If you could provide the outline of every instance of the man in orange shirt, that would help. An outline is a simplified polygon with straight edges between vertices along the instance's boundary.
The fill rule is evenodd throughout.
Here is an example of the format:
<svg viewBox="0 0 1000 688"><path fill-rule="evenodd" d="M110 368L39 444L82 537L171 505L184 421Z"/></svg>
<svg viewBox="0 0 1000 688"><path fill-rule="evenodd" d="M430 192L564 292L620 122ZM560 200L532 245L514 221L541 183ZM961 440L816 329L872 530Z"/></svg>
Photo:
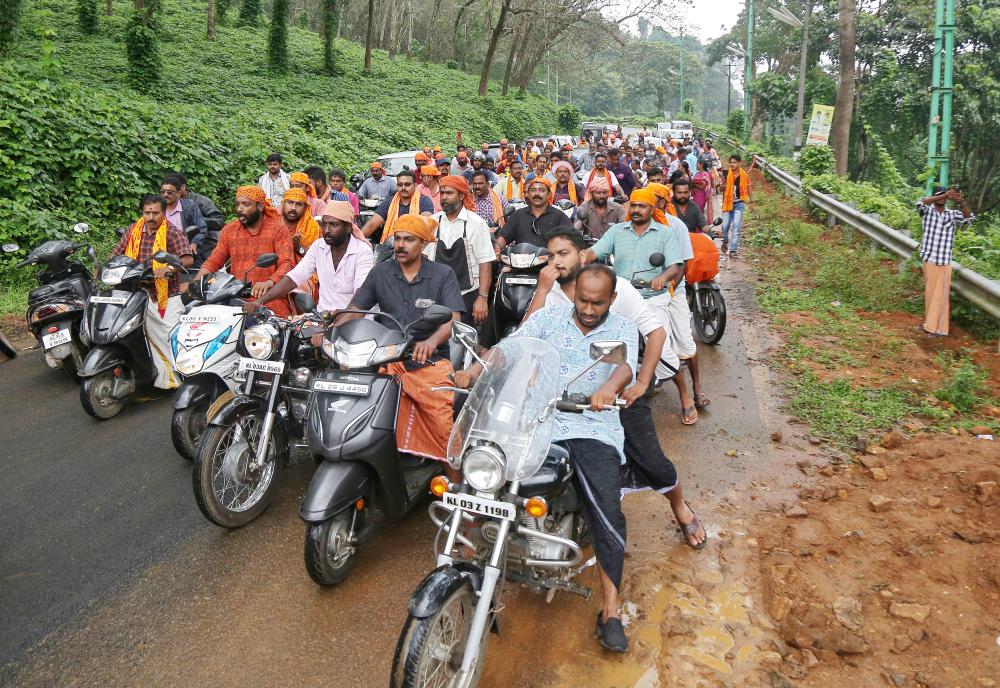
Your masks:
<svg viewBox="0 0 1000 688"><path fill-rule="evenodd" d="M194 279L198 279L221 269L227 260L231 261L230 272L235 277L252 281L251 295L255 298L259 297L280 280L293 266L293 246L290 234L260 187L254 186L241 186L236 193L236 219L226 224L221 230L218 242L210 257L204 262ZM279 299L264 304L278 315L284 317L292 315L288 301ZM256 268L255 263L259 256L267 253L276 253L279 259L277 265L267 268Z"/></svg>

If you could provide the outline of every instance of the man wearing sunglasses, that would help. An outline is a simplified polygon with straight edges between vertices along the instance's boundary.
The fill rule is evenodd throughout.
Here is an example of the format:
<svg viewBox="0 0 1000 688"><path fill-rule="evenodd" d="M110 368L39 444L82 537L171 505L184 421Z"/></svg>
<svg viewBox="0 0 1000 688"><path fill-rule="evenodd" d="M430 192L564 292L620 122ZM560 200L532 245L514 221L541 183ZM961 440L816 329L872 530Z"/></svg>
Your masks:
<svg viewBox="0 0 1000 688"><path fill-rule="evenodd" d="M543 177L535 177L526 183L525 196L528 206L515 211L508 219L503 228L498 232L497 245L498 253L509 244L527 243L537 246L545 247L547 243L546 235L555 229L566 228L573 229L573 223L567 215L549 202L551 187L550 182Z"/></svg>

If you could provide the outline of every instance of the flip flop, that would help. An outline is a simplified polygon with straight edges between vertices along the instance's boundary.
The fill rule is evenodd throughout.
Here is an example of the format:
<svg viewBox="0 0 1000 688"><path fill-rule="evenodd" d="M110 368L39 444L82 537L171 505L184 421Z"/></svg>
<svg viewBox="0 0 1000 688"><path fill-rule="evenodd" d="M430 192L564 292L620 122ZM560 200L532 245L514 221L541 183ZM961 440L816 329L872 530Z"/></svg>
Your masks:
<svg viewBox="0 0 1000 688"><path fill-rule="evenodd" d="M710 405L711 401L705 394L701 393L697 393L695 396L695 408L700 410Z"/></svg>
<svg viewBox="0 0 1000 688"><path fill-rule="evenodd" d="M698 422L698 414L695 405L682 408L682 424L689 426L692 426Z"/></svg>
<svg viewBox="0 0 1000 688"><path fill-rule="evenodd" d="M703 548L707 542L708 538L708 534L702 525L691 507L685 502L685 504L691 512L694 520L689 524L683 524L678 521L682 531L684 543L693 549L699 550ZM705 533L705 537L700 544L692 545L690 538L695 538L700 527Z"/></svg>

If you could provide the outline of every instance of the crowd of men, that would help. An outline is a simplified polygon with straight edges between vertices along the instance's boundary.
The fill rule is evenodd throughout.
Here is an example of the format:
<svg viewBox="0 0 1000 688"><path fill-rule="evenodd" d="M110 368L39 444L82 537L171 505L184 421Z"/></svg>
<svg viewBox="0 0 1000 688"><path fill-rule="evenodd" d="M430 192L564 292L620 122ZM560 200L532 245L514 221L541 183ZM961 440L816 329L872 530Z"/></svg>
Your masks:
<svg viewBox="0 0 1000 688"><path fill-rule="evenodd" d="M586 515L602 573L603 605L596 629L604 648L622 652L628 644L619 618L617 596L624 562L625 518L621 510L620 458L628 461L630 487L648 487L666 495L688 546L702 548L707 533L683 498L676 470L659 444L648 400L664 382L672 381L680 396L682 423L693 426L709 400L701 385L685 290L685 265L695 257L696 237L711 227L713 194L722 193L724 251L737 256L742 213L750 199L750 182L738 156L731 156L725 175L712 141L670 141L657 144L608 132L600 139L560 147L553 141L501 142L498 154L485 142L478 151L459 146L451 159L432 146L415 154L415 167L390 176L378 161L355 192L346 187L346 173L314 166L288 174L278 153L270 156L257 183L236 189L234 218L228 222L210 199L192 192L181 174L165 176L158 195L145 196L139 205L143 216L128 229L115 251L143 261L165 248L196 268L195 280L225 268L252 283L252 304L263 304L278 316L293 316L292 291L311 293L322 311L377 309L407 323L419 318L419 304L436 303L450 307L455 318L480 327L487 319L499 254L507 245L524 242L548 248L549 262L540 272L536 294L518 334L556 342L568 382L589 358L590 342L613 339L628 344L628 363L618 366L602 364L607 376L589 376L568 390L592 396L592 410L577 418L557 413L554 439L569 448L587 495ZM398 442L401 452L444 461L452 420L450 395L432 392L432 386L471 385L478 371L451 371L448 354L449 323L439 327L415 328L412 359L389 370L402 381ZM161 267L156 271L156 301L147 312L147 331L168 331L181 312L186 284ZM374 262L372 243L391 240L395 260ZM379 200L371 217L359 225L360 201ZM600 410L619 395L629 405L619 413ZM278 263L266 268L254 267L258 256L277 253ZM650 277L650 286L638 290L631 281L638 272ZM663 268L649 268L653 253L664 255ZM644 338L644 358L638 363L638 336ZM684 369L690 370L692 389L688 391ZM567 200L571 213L555 204Z"/></svg>

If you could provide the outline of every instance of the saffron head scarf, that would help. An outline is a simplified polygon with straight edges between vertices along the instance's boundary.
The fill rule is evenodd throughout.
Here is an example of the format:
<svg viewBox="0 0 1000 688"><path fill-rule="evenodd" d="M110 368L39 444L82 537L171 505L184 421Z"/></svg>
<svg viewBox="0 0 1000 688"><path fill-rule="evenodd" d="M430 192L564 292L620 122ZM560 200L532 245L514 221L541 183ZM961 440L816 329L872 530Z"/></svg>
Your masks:
<svg viewBox="0 0 1000 688"><path fill-rule="evenodd" d="M393 227L393 233L402 231L412 234L426 243L430 243L435 241L435 232L439 223L430 217L418 215L411 215L407 214L398 218Z"/></svg>
<svg viewBox="0 0 1000 688"><path fill-rule="evenodd" d="M452 188L463 194L463 205L469 210L475 212L475 204L468 182L464 176L452 175L441 177L439 184L441 188L448 187Z"/></svg>
<svg viewBox="0 0 1000 688"><path fill-rule="evenodd" d="M236 192L236 198L245 198L263 206L263 216L278 219L278 212L272 205L270 201L261 187L254 185L246 185L238 188Z"/></svg>
<svg viewBox="0 0 1000 688"><path fill-rule="evenodd" d="M307 185L305 192L308 198L311 198L316 196L315 188L311 179L303 172L296 172L291 174L290 178L290 182L295 183L302 183Z"/></svg>

